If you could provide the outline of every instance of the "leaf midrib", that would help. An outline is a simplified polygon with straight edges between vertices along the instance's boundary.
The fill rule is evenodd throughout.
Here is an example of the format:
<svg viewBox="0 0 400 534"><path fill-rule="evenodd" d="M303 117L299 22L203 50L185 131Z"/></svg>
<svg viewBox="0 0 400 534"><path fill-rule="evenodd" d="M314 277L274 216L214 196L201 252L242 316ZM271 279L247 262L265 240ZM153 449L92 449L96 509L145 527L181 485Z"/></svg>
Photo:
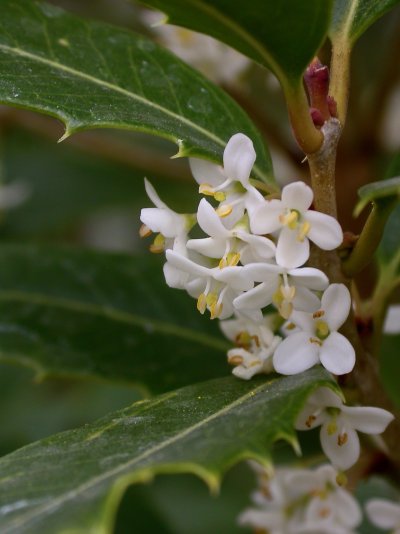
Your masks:
<svg viewBox="0 0 400 534"><path fill-rule="evenodd" d="M223 339L219 339L209 335L204 332L199 332L173 324L140 316L120 310L112 306L100 304L96 305L91 303L67 298L53 297L40 293L13 291L0 291L0 302L20 302L61 309L75 312L85 314L104 317L113 321L140 327L145 331L149 331L149 326L151 326L151 331L174 336L183 339L193 341L207 347L223 351L230 347Z"/></svg>
<svg viewBox="0 0 400 534"><path fill-rule="evenodd" d="M95 77L66 65L48 59L42 56L28 52L22 49L8 46L0 43L0 49L8 53L15 54L28 59L46 64L52 67L68 73L73 76L84 79L101 87L106 87L114 91L155 109L171 117L175 120L183 123L197 131L209 139L212 140L223 148L226 146L226 142L209 131L194 123L182 115L178 115L170 110L142 97L139 95L119 86ZM262 172L258 165L253 165L254 173L259 176L265 178L266 174ZM179 145L182 140L172 135L169 137ZM65 117L67 132L62 138L68 137L68 123Z"/></svg>
<svg viewBox="0 0 400 534"><path fill-rule="evenodd" d="M183 438L217 418L223 415L244 402L249 398L253 397L258 393L271 385L272 381L269 381L253 389L249 392L230 403L211 415L184 430L179 432L173 436L149 449L137 457L102 474L81 485L57 499L52 499L51 503L42 506L27 514L20 520L15 521L9 525L10 529L17 528L27 523L32 519L41 514L48 512L71 499L75 498L81 493L92 488L98 484L125 471L139 462L156 453ZM174 392L168 392L163 398L164 401L171 397ZM136 475L140 476L140 469Z"/></svg>
<svg viewBox="0 0 400 534"><path fill-rule="evenodd" d="M281 81L285 80L285 77L281 69L271 54L269 54L267 50L243 28L238 24L215 8L198 0L187 0L187 3L190 3L205 13L210 15L220 22L229 29L230 29L240 37L259 53L266 63L270 65Z"/></svg>

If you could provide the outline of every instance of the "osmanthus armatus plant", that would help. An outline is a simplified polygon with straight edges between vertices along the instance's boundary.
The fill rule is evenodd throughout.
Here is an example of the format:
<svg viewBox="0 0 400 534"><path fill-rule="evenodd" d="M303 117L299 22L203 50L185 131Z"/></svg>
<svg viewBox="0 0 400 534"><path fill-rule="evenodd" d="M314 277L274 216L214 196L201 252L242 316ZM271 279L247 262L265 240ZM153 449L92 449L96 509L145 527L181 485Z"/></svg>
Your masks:
<svg viewBox="0 0 400 534"><path fill-rule="evenodd" d="M371 125L383 120L356 92L349 104L351 53L358 39L373 23L398 3L394 0L226 1L149 0L142 3L163 13L155 15L136 7L141 23L158 21L143 34L74 15L47 3L28 0L1 0L0 41L0 102L57 117L66 125L62 141L79 131L97 128L136 130L176 142L176 157L187 159L193 185L192 206L177 211L164 183L163 192L153 185L150 161L144 184L149 203L140 212L140 235L165 262L144 252L128 256L5 245L4 257L20 268L1 270L5 314L12 305L14 327L0 338L0 347L9 360L28 365L42 375L65 374L142 384L152 396L79 429L51 436L7 455L0 460L0 533L113 533L119 503L129 485L150 481L157 474L194 473L217 492L223 474L237 462L249 459L259 485L246 509L236 511L238 524L261 533L347 534L387 530L400 533L400 504L396 494L400 465L398 395L393 387L399 371L398 360L386 356L399 350L400 315L395 302L400 278L398 157L386 175L375 168L363 182L345 170L357 141L346 142L352 131L367 131L362 147L371 146ZM279 91L270 72L280 83L295 141L287 140L298 170L276 181L266 142L248 114L259 124L274 111L267 95ZM370 204L371 209L357 235L347 228L352 212L358 215ZM283 125L265 127L274 160ZM296 454L282 458L273 446L279 439L291 444ZM361 184L358 204L349 205L351 181ZM385 469L393 484L365 480ZM393 80L385 78L383 89L373 89L380 99L387 98ZM252 70L262 79L261 89L252 85ZM29 261L30 276L21 274ZM368 68L367 54L358 59ZM139 532L133 524L125 532Z"/></svg>

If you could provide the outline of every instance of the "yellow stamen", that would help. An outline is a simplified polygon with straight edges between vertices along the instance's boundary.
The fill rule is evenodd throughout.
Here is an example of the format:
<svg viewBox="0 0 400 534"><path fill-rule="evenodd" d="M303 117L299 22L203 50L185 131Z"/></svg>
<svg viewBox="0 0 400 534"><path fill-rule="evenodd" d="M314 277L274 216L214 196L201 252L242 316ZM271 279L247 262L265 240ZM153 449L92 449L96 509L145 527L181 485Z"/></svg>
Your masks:
<svg viewBox="0 0 400 534"><path fill-rule="evenodd" d="M310 415L307 419L305 423L305 425L309 428L311 428L312 424L315 422L316 418L314 415Z"/></svg>
<svg viewBox="0 0 400 534"><path fill-rule="evenodd" d="M238 253L232 252L227 255L227 262L229 266L237 266L240 260L240 254Z"/></svg>
<svg viewBox="0 0 400 534"><path fill-rule="evenodd" d="M235 366L240 365L243 363L243 357L239 355L231 355L233 356L228 356L228 363Z"/></svg>
<svg viewBox="0 0 400 534"><path fill-rule="evenodd" d="M242 331L237 334L235 338L235 344L240 347L244 348L248 348L251 344L251 342L252 336L246 331Z"/></svg>
<svg viewBox="0 0 400 534"><path fill-rule="evenodd" d="M297 326L293 323L289 323L286 325L286 329L290 331L291 330L295 329L296 327Z"/></svg>
<svg viewBox="0 0 400 534"><path fill-rule="evenodd" d="M262 363L261 360L257 359L255 360L254 360L246 367L250 368L258 365Z"/></svg>
<svg viewBox="0 0 400 534"><path fill-rule="evenodd" d="M324 310L321 310L317 311L313 313L313 317L314 319L319 318L323 316L324 316L325 313Z"/></svg>
<svg viewBox="0 0 400 534"><path fill-rule="evenodd" d="M293 305L292 303L287 301L288 300L283 300L280 306L278 307L280 315L285 319L288 319L292 313L293 309Z"/></svg>
<svg viewBox="0 0 400 534"><path fill-rule="evenodd" d="M330 334L330 332L328 324L324 321L317 321L315 326L316 328L316 333L317 337L321 340L325 340Z"/></svg>
<svg viewBox="0 0 400 534"><path fill-rule="evenodd" d="M336 433L337 431L337 426L336 421L332 420L327 426L327 432L330 436Z"/></svg>
<svg viewBox="0 0 400 534"><path fill-rule="evenodd" d="M301 226L298 232L297 239L298 241L303 242L305 238L308 234L311 228L311 227L310 223L306 222L304 222Z"/></svg>
<svg viewBox="0 0 400 534"><path fill-rule="evenodd" d="M200 184L199 189L199 193L202 194L209 196L213 196L214 198L215 193L211 185L206 183L202 183L204 184Z"/></svg>
<svg viewBox="0 0 400 534"><path fill-rule="evenodd" d="M148 226L144 224L142 224L139 230L139 235L142 239L143 238L150 236L152 233L152 232Z"/></svg>
<svg viewBox="0 0 400 534"><path fill-rule="evenodd" d="M219 206L216 210L216 212L220 218L222 218L226 217L231 214L233 210L232 206L227 204L228 205L223 205Z"/></svg>
<svg viewBox="0 0 400 534"><path fill-rule="evenodd" d="M347 485L347 477L344 472L339 472L336 477L336 481L339 486L343 486L342 487Z"/></svg>
<svg viewBox="0 0 400 534"><path fill-rule="evenodd" d="M163 235L162 234L158 234L155 238L152 244L151 244L149 248L150 252L155 253L160 253L164 252L165 248L165 239Z"/></svg>
<svg viewBox="0 0 400 534"><path fill-rule="evenodd" d="M212 320L219 317L221 315L223 306L222 303L218 304L219 303L212 304L214 305L209 306L210 314L210 319Z"/></svg>
<svg viewBox="0 0 400 534"><path fill-rule="evenodd" d="M259 347L260 347L260 341L258 336L256 335L252 335L251 338L252 339L254 340L256 346Z"/></svg>
<svg viewBox="0 0 400 534"><path fill-rule="evenodd" d="M204 293L202 293L198 298L197 303L197 307L198 311L202 314L204 314L205 311L207 306L206 297Z"/></svg>
<svg viewBox="0 0 400 534"><path fill-rule="evenodd" d="M322 344L321 340L316 338L310 337L309 340L310 343L312 343L316 344L320 346L322 346Z"/></svg>
<svg viewBox="0 0 400 534"><path fill-rule="evenodd" d="M348 436L346 432L343 433L338 435L337 442L338 446L342 446L347 443L348 439Z"/></svg>
<svg viewBox="0 0 400 534"><path fill-rule="evenodd" d="M214 194L214 199L219 202L223 202L226 198L225 192L219 191Z"/></svg>

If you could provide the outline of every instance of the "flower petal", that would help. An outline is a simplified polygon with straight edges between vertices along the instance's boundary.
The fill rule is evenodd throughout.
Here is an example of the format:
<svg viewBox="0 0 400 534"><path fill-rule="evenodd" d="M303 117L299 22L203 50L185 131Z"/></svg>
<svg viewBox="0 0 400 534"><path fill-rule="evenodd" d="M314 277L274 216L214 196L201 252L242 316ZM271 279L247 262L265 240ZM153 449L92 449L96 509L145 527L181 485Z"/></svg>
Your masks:
<svg viewBox="0 0 400 534"><path fill-rule="evenodd" d="M279 275L282 271L282 268L274 264L262 263L251 263L247 264L245 268L249 275L254 281L259 282L264 282L273 283L277 286L279 283Z"/></svg>
<svg viewBox="0 0 400 534"><path fill-rule="evenodd" d="M340 225L335 218L325 214L316 211L308 210L304 217L305 221L310 223L311 226L308 235L309 239L315 243L318 247L324 250L332 250L338 247L343 242L343 233Z"/></svg>
<svg viewBox="0 0 400 534"><path fill-rule="evenodd" d="M188 249L194 250L199 253L211 258L222 258L225 252L227 243L226 239L217 239L209 237L209 238L196 239L192 239L187 241L186 245Z"/></svg>
<svg viewBox="0 0 400 534"><path fill-rule="evenodd" d="M314 365L319 362L318 354L319 348L317 345L309 342L309 334L302 332L297 332L284 339L277 348L273 357L273 363L275 370L279 373L286 375L296 374L304 371L310 368Z"/></svg>
<svg viewBox="0 0 400 534"><path fill-rule="evenodd" d="M362 515L359 504L355 498L347 491L341 488L337 488L334 495L331 497L334 502L334 507L336 512L339 516L342 524L350 529L358 526L362 519Z"/></svg>
<svg viewBox="0 0 400 534"><path fill-rule="evenodd" d="M235 232L238 238L248 243L253 248L255 253L262 259L269 259L275 256L276 248L274 243L269 239L265 237L251 234L242 230L239 230Z"/></svg>
<svg viewBox="0 0 400 534"><path fill-rule="evenodd" d="M202 184L204 183L209 184L213 187L216 187L221 184L225 181L225 176L223 175L222 168L219 166L206 160L195 158L189 158L189 163L192 174L198 184Z"/></svg>
<svg viewBox="0 0 400 534"><path fill-rule="evenodd" d="M166 283L170 288L184 289L189 277L188 273L176 268L168 262L166 262L163 267L163 271Z"/></svg>
<svg viewBox="0 0 400 534"><path fill-rule="evenodd" d="M169 209L167 205L161 200L152 184L150 182L146 177L144 180L145 189L148 196L153 203L157 208L165 209Z"/></svg>
<svg viewBox="0 0 400 534"><path fill-rule="evenodd" d="M385 320L384 327L384 332L387 334L396 334L400 333L400 305L391 305L388 310Z"/></svg>
<svg viewBox="0 0 400 534"><path fill-rule="evenodd" d="M240 295L234 299L233 303L236 309L240 310L247 309L261 309L268 305L272 303L272 297L276 290L276 286L269 284L264 282L260 284Z"/></svg>
<svg viewBox="0 0 400 534"><path fill-rule="evenodd" d="M226 229L217 213L210 203L204 198L200 201L197 212L197 221L202 230L208 235L212 237L226 238L230 237L230 232Z"/></svg>
<svg viewBox="0 0 400 534"><path fill-rule="evenodd" d="M307 238L302 241L297 239L298 234L296 230L292 230L287 227L282 228L282 229L278 239L276 255L276 260L277 264L288 269L293 269L302 265L309 259L309 242Z"/></svg>
<svg viewBox="0 0 400 534"><path fill-rule="evenodd" d="M306 333L307 333L308 337L315 334L315 323L313 318L311 314L309 313L295 310L290 317L290 321L300 328Z"/></svg>
<svg viewBox="0 0 400 534"><path fill-rule="evenodd" d="M323 291L327 288L329 284L329 280L325 273L318 269L314 268L307 267L292 269L288 271L289 275L295 279L293 281L297 287L300 285L306 287L311 290L319 291Z"/></svg>
<svg viewBox="0 0 400 534"><path fill-rule="evenodd" d="M349 290L342 284L331 284L324 293L321 300L321 309L325 311L324 319L328 324L331 331L335 331L338 330L348 317L351 305L351 298Z"/></svg>
<svg viewBox="0 0 400 534"><path fill-rule="evenodd" d="M307 210L310 206L313 200L313 192L311 188L301 181L296 181L298 182L291 183L285 186L282 191L282 202L285 207L289 209L294 209L302 213Z"/></svg>
<svg viewBox="0 0 400 534"><path fill-rule="evenodd" d="M330 434L328 430L329 428L329 420L322 425L320 433L321 447L326 455L335 467L345 470L349 468L357 462L360 452L360 445L357 433L350 425L344 423L340 425L341 421L340 415L337 419L338 429L337 433ZM347 433L347 441L341 445L338 444L338 439L339 433Z"/></svg>
<svg viewBox="0 0 400 534"><path fill-rule="evenodd" d="M174 237L180 233L181 233L185 226L184 219L180 219L179 215L172 212L173 210L156 208L142 208L140 216L140 220L153 232L160 233L166 237Z"/></svg>
<svg viewBox="0 0 400 534"><path fill-rule="evenodd" d="M349 341L342 335L337 332L332 332L324 342L320 350L320 359L323 366L330 372L336 375L341 375L349 373L353 369L355 362L355 352L353 347Z"/></svg>
<svg viewBox="0 0 400 534"><path fill-rule="evenodd" d="M307 312L314 312L318 310L320 306L320 301L318 297L308 289L304 287L296 287L296 291L295 296L293 300L293 305L296 310Z"/></svg>
<svg viewBox="0 0 400 534"><path fill-rule="evenodd" d="M400 524L400 504L382 499L372 499L367 502L365 507L368 518L373 524L383 529L390 529L398 527Z"/></svg>
<svg viewBox="0 0 400 534"><path fill-rule="evenodd" d="M222 282L228 285L232 288L238 291L246 291L253 287L254 283L247 275L243 267L239 266L231 267L233 266L228 266L220 270L217 268L213 270L213 277L217 280Z"/></svg>
<svg viewBox="0 0 400 534"><path fill-rule="evenodd" d="M382 433L394 418L392 414L386 410L375 407L351 407L343 406L342 411L355 429L367 434L378 434Z"/></svg>
<svg viewBox="0 0 400 534"><path fill-rule="evenodd" d="M275 231L282 227L282 224L279 219L280 215L284 212L284 208L280 200L275 199L273 200L267 201L254 208L250 216L250 223L251 231L255 234L267 234Z"/></svg>
<svg viewBox="0 0 400 534"><path fill-rule="evenodd" d="M224 171L226 176L230 179L240 181L245 188L247 186L251 171L255 161L256 155L252 141L245 135L241 133L237 133L231 137L227 144L223 155Z"/></svg>
<svg viewBox="0 0 400 534"><path fill-rule="evenodd" d="M175 267L194 276L204 277L208 277L212 275L211 269L204 267L177 253L172 250L167 250L166 255L168 262Z"/></svg>

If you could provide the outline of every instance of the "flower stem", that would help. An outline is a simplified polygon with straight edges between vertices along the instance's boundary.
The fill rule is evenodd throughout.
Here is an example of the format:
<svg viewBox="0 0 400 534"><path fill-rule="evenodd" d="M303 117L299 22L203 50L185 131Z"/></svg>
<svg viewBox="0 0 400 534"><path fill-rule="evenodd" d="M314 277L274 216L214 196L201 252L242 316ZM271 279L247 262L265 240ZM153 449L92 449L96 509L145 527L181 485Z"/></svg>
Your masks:
<svg viewBox="0 0 400 534"><path fill-rule="evenodd" d="M334 99L337 105L337 110L338 118L343 128L346 120L349 94L350 76L350 69L351 47L347 39L333 39L331 62L330 69L330 86L329 93Z"/></svg>

